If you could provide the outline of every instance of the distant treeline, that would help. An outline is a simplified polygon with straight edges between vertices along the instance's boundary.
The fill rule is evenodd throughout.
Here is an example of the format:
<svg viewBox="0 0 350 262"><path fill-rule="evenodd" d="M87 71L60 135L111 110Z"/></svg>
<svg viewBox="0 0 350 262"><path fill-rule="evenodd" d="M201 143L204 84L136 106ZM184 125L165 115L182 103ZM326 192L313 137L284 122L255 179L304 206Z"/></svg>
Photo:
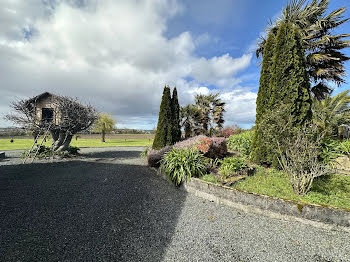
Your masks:
<svg viewBox="0 0 350 262"><path fill-rule="evenodd" d="M32 132L24 130L25 129L19 128L0 128L0 137L4 137L21 136L32 136ZM143 130L133 129L124 128L120 129L116 129L111 132L111 134L154 134L156 130ZM84 131L82 132L77 133L79 134L97 134L97 133L90 131Z"/></svg>
<svg viewBox="0 0 350 262"><path fill-rule="evenodd" d="M19 128L0 128L0 137L4 137L19 136L27 136L32 134L23 129Z"/></svg>

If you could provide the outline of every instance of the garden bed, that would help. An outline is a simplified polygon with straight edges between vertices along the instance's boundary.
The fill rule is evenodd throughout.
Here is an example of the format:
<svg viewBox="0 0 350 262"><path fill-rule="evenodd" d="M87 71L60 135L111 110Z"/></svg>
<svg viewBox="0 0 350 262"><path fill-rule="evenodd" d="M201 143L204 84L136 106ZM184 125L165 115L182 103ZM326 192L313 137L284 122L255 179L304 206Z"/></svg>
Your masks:
<svg viewBox="0 0 350 262"><path fill-rule="evenodd" d="M301 196L294 193L291 185L288 179L284 173L273 169L266 169L262 167L258 167L255 175L238 179L236 183L233 184L232 188L243 190L247 192L270 196L288 200L300 201L304 203L315 204L346 209L350 210L350 176L335 174L325 176L316 178L310 192L304 196ZM206 175L201 178L202 180L213 183L220 184L218 180L212 175Z"/></svg>
<svg viewBox="0 0 350 262"><path fill-rule="evenodd" d="M350 209L332 207L292 200L282 199L265 195L244 191L237 188L228 187L204 181L200 179L194 178L182 185L182 189L199 197L221 204L240 209L247 212L251 212L278 219L292 220L323 227L328 225L329 226L338 228L350 232Z"/></svg>

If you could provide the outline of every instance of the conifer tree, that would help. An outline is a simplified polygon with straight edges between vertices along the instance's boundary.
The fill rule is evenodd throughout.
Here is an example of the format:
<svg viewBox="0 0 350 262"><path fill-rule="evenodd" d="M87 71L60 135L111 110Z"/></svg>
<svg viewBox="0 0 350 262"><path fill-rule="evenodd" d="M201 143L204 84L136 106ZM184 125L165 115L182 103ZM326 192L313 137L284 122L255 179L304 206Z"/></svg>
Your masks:
<svg viewBox="0 0 350 262"><path fill-rule="evenodd" d="M310 83L306 69L305 56L305 51L302 45L302 39L298 28L289 23L283 23L278 30L275 42L274 53L272 60L272 67L269 68L270 75L267 79L263 76L266 72L262 72L261 81L259 89L266 86L269 77L269 88L259 91L266 99L260 98L257 105L257 128L252 150L252 156L254 161L261 163L273 164L274 166L278 166L277 155L278 157L277 146L274 141L269 141L264 134L267 129L271 132L276 132L272 126L264 124L259 124L265 115L272 111L278 111L282 104L284 109L279 111L283 113L282 119L287 119L291 118L291 124L296 130L303 125L307 121L311 119L311 108ZM274 134L270 137L278 137L278 134ZM262 59L271 59L265 57Z"/></svg>
<svg viewBox="0 0 350 262"><path fill-rule="evenodd" d="M180 108L178 100L178 98L177 91L176 86L173 91L172 98L172 108L173 122L172 131L173 129L172 138L172 142L173 144L181 140L181 136L180 117Z"/></svg>
<svg viewBox="0 0 350 262"><path fill-rule="evenodd" d="M160 149L166 146L167 145L171 145L172 143L172 120L171 99L170 88L167 86L165 86L164 89L159 113L157 129L152 147L154 149Z"/></svg>
<svg viewBox="0 0 350 262"><path fill-rule="evenodd" d="M256 122L255 120L256 131L255 131L252 143L252 159L256 162L263 162L267 157L267 150L266 145L263 141L262 133L260 129L261 127L260 122L263 117L264 113L268 110L271 96L271 88L270 83L271 73L273 62L273 57L275 45L275 35L270 31L265 46L263 55L263 59L260 76L260 82L256 104Z"/></svg>
<svg viewBox="0 0 350 262"><path fill-rule="evenodd" d="M283 23L278 31L276 39L276 45L273 60L273 65L271 79L271 85L272 91L270 103L270 109L275 109L282 103L290 106L290 113L293 118L293 124L296 126L302 126L306 121L311 119L311 108L312 100L310 94L310 81L306 70L305 51L302 45L302 40L299 28L290 23Z"/></svg>
<svg viewBox="0 0 350 262"><path fill-rule="evenodd" d="M271 97L271 90L270 83L271 73L273 62L273 58L275 46L275 35L270 31L265 47L263 55L263 60L261 69L259 89L256 104L257 107L256 112L256 122L260 122L259 121L264 113L269 107L269 101Z"/></svg>

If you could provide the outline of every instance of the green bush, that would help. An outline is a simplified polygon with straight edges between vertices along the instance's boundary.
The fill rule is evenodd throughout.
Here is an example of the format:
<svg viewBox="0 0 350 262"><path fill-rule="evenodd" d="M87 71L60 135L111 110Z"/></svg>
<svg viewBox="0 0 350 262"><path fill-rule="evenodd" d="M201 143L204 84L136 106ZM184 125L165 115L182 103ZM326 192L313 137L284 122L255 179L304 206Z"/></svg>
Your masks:
<svg viewBox="0 0 350 262"><path fill-rule="evenodd" d="M170 152L166 153L161 161L160 170L166 174L169 178L175 185L179 185L184 182L188 181L192 177L201 177L206 173L207 169L207 160L198 150L194 149L179 149L173 148Z"/></svg>
<svg viewBox="0 0 350 262"><path fill-rule="evenodd" d="M348 157L349 159L350 157L350 140L345 140L341 142L338 147L339 152L344 155Z"/></svg>
<svg viewBox="0 0 350 262"><path fill-rule="evenodd" d="M51 148L44 145L38 146L40 145L36 145L33 149L29 155L28 155L29 151L30 150L27 150L23 152L21 157L23 158L27 157L34 157L35 154L37 156L35 157L39 159L43 158L47 158L50 157L54 155L54 153L51 149Z"/></svg>
<svg viewBox="0 0 350 262"><path fill-rule="evenodd" d="M340 145L339 141L328 138L324 138L321 142L320 147L319 159L322 164L327 165L331 165L335 164L336 158L337 158L342 155L341 154L340 149Z"/></svg>
<svg viewBox="0 0 350 262"><path fill-rule="evenodd" d="M248 166L244 160L245 159L231 157L229 158L225 158L222 160L220 160L221 165L219 169L219 174L222 175L223 178L225 178L243 169L248 167Z"/></svg>
<svg viewBox="0 0 350 262"><path fill-rule="evenodd" d="M30 150L27 150L23 152L21 157L24 158L28 156L28 157L34 157L38 159L43 159L50 158L54 156L57 156L65 158L67 157L71 157L74 155L78 155L79 153L80 147L70 146L65 151L61 151L57 152L52 150L52 148L44 145L39 146L38 144L32 151L29 155L28 155L29 151Z"/></svg>
<svg viewBox="0 0 350 262"><path fill-rule="evenodd" d="M80 150L80 148L78 147L73 146L69 146L67 150L65 150L69 153L68 154L74 155L78 155Z"/></svg>
<svg viewBox="0 0 350 262"><path fill-rule="evenodd" d="M229 150L237 151L246 156L249 156L251 151L251 145L254 132L252 131L247 131L240 134L230 136L226 141L227 142L227 146Z"/></svg>

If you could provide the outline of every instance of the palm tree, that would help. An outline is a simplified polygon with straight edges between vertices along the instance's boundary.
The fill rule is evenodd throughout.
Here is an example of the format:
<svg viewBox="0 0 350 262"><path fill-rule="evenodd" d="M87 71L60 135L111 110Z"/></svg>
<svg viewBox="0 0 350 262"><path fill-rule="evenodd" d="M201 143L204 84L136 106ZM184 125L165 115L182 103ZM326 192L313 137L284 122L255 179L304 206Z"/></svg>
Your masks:
<svg viewBox="0 0 350 262"><path fill-rule="evenodd" d="M207 135L209 127L210 123L211 103L211 98L209 94L209 96L200 94L195 96L195 103L198 108L200 112L200 116L202 127L202 133Z"/></svg>
<svg viewBox="0 0 350 262"><path fill-rule="evenodd" d="M338 133L338 127L343 124L350 124L350 100L349 89L332 97L328 96L323 100L315 100L313 104L313 119L314 123L318 126L319 130L327 136L336 136Z"/></svg>
<svg viewBox="0 0 350 262"><path fill-rule="evenodd" d="M217 130L221 130L223 126L224 121L223 116L224 111L225 113L224 107L226 103L222 101L219 97L219 93L215 94L205 95L200 94L195 96L195 104L198 108L200 113L202 130L202 134L203 134L207 135L209 129L212 125L211 121L216 125L215 129Z"/></svg>
<svg viewBox="0 0 350 262"><path fill-rule="evenodd" d="M350 35L349 34L332 35L332 30L349 20L349 18L345 19L343 17L346 7L339 8L327 15L325 13L328 8L330 0L313 0L310 4L305 0L291 0L283 11L282 16L274 23L270 22L271 25L266 29L267 33L272 32L276 34L282 22L289 22L299 27L302 35L304 47L306 51L306 55L307 69L310 79L315 84L311 87L311 91L316 99L322 99L332 92L332 88L326 84L330 81L338 85L345 82L344 78L346 74L344 64L349 58L339 50L350 46L350 41L342 40ZM257 57L261 57L266 42L265 38L261 37L256 53Z"/></svg>
<svg viewBox="0 0 350 262"><path fill-rule="evenodd" d="M224 107L226 103L221 100L218 96L220 95L218 94L214 94L216 95L211 95L212 110L213 118L213 123L216 124L216 130L219 131L223 128L224 120L223 115L225 111Z"/></svg>
<svg viewBox="0 0 350 262"><path fill-rule="evenodd" d="M189 104L180 108L180 119L182 119L181 124L184 128L185 134L185 138L192 137L193 133L198 134L200 129L199 125L200 121L200 114L199 110L195 105Z"/></svg>
<svg viewBox="0 0 350 262"><path fill-rule="evenodd" d="M104 142L105 142L105 134L108 133L114 129L116 121L112 118L110 114L104 113L100 113L98 119L95 124L93 130L96 132L100 132L101 134L101 141Z"/></svg>

